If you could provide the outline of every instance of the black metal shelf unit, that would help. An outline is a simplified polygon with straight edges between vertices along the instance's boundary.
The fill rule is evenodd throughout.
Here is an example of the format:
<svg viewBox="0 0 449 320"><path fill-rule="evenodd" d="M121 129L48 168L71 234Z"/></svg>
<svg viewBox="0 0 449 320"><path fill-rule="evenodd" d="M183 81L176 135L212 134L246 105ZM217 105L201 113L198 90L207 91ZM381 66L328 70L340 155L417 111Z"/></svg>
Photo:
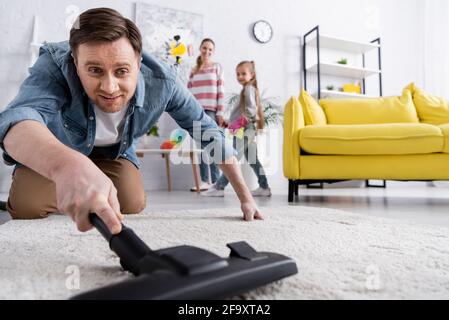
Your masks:
<svg viewBox="0 0 449 320"><path fill-rule="evenodd" d="M317 85L318 89L317 94L317 98L321 100L321 89L322 85L321 72L321 65L322 61L321 57L320 34L320 29L318 25L305 34L303 37L302 50L302 65L303 77L304 89L307 90L307 85L308 81L307 77L309 72L307 70L307 39L311 36L315 34L316 36L317 68ZM383 96L382 87L382 70L381 47L381 39L380 37L371 41L370 44L378 44L377 53L378 58L379 82L379 96ZM362 80L362 89L361 87L362 94L366 94L366 86L365 77L360 80ZM365 53L362 53L362 58L363 68L366 68L365 61Z"/></svg>

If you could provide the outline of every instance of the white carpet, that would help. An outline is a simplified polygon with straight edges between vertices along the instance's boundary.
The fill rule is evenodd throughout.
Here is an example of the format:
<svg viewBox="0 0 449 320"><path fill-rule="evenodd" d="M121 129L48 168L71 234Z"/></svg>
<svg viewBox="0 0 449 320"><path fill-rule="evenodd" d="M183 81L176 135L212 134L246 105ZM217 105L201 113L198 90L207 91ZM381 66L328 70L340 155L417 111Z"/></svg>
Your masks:
<svg viewBox="0 0 449 320"><path fill-rule="evenodd" d="M294 276L243 295L243 299L449 299L449 244L448 229L429 226L407 224L400 221L358 215L336 210L305 207L288 206L277 208L264 208L266 220L248 223L240 220L240 209L220 209L162 212L148 212L143 215L127 217L125 221L152 249L156 249L184 244L195 245L212 251L221 256L226 256L230 253L225 244L230 242L246 240L258 250L283 253L295 259L300 272ZM30 221L12 221L0 226L0 299L64 299L81 292L127 278L129 274L122 272L117 259L97 231L80 234L69 219L63 216L53 216L44 220ZM73 268L68 266L77 266L80 271L80 290L69 290L66 285L73 286Z"/></svg>

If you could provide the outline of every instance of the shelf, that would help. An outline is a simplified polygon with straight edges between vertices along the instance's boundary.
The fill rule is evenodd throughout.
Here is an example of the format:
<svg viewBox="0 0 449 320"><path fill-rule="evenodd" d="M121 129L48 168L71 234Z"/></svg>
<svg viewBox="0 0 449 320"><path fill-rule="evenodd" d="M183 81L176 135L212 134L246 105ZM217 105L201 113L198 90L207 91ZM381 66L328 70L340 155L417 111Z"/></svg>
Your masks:
<svg viewBox="0 0 449 320"><path fill-rule="evenodd" d="M365 43L359 42L338 38L322 35L320 35L319 38L320 43L320 47L341 51L344 51L359 54L363 54L369 51L380 48L380 44L370 43ZM307 46L316 47L316 37L315 37L307 41Z"/></svg>
<svg viewBox="0 0 449 320"><path fill-rule="evenodd" d="M315 93L318 97L363 99L376 98L382 93L381 47L379 38L372 42L362 42L320 34L320 29L318 24L317 26L305 33L303 38L303 62L302 67L304 79L304 86L307 91L309 79L315 79L310 83L316 89L315 85L320 88ZM338 90L325 90L328 84L332 84L335 89L339 87L343 83L353 83L357 82L362 83L365 87L365 80L373 76L379 79L379 90L378 95L374 92L367 91L368 94L347 93ZM365 64L365 54L369 53L370 61L377 55L378 63L373 65ZM349 64L340 64L336 60L347 55L352 62Z"/></svg>
<svg viewBox="0 0 449 320"><path fill-rule="evenodd" d="M330 90L321 90L321 98L352 98L361 99L378 98L375 96L363 94L350 93L338 91Z"/></svg>
<svg viewBox="0 0 449 320"><path fill-rule="evenodd" d="M362 68L352 67L350 66L331 63L320 63L320 73L330 75L341 77L354 78L358 79L362 79L375 74L380 74L380 70L374 70ZM318 64L316 64L306 69L308 72L312 72L317 73L318 71Z"/></svg>

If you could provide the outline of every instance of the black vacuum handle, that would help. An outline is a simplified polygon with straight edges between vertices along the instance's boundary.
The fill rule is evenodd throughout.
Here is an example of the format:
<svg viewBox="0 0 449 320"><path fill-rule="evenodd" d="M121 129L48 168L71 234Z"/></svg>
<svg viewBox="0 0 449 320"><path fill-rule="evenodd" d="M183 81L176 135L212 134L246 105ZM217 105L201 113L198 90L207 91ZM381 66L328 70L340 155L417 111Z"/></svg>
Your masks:
<svg viewBox="0 0 449 320"><path fill-rule="evenodd" d="M92 224L109 243L110 241L113 236L109 229L100 217L98 217L98 215L94 213L90 213L92 214L89 214L89 219Z"/></svg>
<svg viewBox="0 0 449 320"><path fill-rule="evenodd" d="M106 225L98 215L94 213L90 213L89 218L91 222L102 235L109 243L110 249L116 253L120 259L123 265L125 265L127 269L137 275L140 273L140 268L139 263L141 259L152 251L134 232L133 230L122 224L122 231L114 236Z"/></svg>

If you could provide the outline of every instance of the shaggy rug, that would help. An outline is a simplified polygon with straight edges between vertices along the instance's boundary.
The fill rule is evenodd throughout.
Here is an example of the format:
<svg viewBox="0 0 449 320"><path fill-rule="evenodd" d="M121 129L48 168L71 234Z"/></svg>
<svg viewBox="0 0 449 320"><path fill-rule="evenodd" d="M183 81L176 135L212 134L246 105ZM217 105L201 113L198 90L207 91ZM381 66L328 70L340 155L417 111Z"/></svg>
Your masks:
<svg viewBox="0 0 449 320"><path fill-rule="evenodd" d="M245 240L258 250L278 252L294 258L300 272L296 275L236 297L244 299L449 299L449 237L447 228L409 224L399 221L354 214L337 210L291 206L276 208L264 208L265 221L242 222L239 209L221 209L148 212L142 215L126 217L125 223L132 228L151 248L156 249L185 244L203 247L223 257L230 253L226 243ZM132 275L121 270L118 259L108 248L107 244L96 230L82 234L77 231L74 224L67 217L55 215L43 220L31 221L10 221L0 227L0 299L65 299L90 289L126 279Z"/></svg>

